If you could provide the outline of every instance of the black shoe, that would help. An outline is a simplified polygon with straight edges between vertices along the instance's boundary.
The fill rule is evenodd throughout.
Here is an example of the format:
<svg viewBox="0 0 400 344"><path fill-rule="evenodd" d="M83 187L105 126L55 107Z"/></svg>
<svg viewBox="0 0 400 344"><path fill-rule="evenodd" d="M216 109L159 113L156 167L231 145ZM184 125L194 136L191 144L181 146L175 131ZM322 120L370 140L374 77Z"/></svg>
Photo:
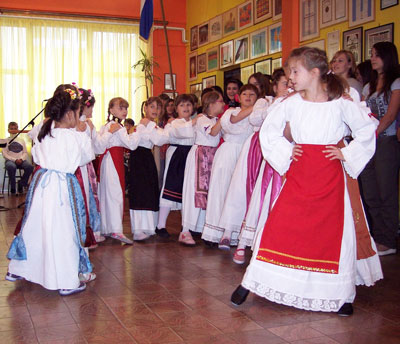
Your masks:
<svg viewBox="0 0 400 344"><path fill-rule="evenodd" d="M16 193L16 189L15 188L13 189L12 187L11 191L10 191L12 195L15 195Z"/></svg>
<svg viewBox="0 0 400 344"><path fill-rule="evenodd" d="M203 241L206 246L206 247L211 248L216 248L218 247L218 243L216 243L206 240L203 239Z"/></svg>
<svg viewBox="0 0 400 344"><path fill-rule="evenodd" d="M192 231L193 230L189 230L189 231L191 234L193 238L200 238L202 234L203 233Z"/></svg>
<svg viewBox="0 0 400 344"><path fill-rule="evenodd" d="M337 313L340 316L349 316L353 314L353 310L352 303L344 303Z"/></svg>
<svg viewBox="0 0 400 344"><path fill-rule="evenodd" d="M249 293L249 290L248 290L240 285L239 285L233 293L231 297L231 301L234 305L238 306L242 304L246 299Z"/></svg>
<svg viewBox="0 0 400 344"><path fill-rule="evenodd" d="M162 238L169 238L170 236L170 235L166 229L167 228L163 228L159 229L157 227L155 231L156 233L156 234Z"/></svg>
<svg viewBox="0 0 400 344"><path fill-rule="evenodd" d="M23 186L19 181L18 184L18 188L17 186L18 190L18 193L21 194L23 193Z"/></svg>

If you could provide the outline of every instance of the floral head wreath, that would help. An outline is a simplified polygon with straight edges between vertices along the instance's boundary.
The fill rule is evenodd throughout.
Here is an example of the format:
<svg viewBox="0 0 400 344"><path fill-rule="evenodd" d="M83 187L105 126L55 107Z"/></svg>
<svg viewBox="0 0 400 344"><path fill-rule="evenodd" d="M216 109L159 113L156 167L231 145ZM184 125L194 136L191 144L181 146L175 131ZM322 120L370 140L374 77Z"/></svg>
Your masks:
<svg viewBox="0 0 400 344"><path fill-rule="evenodd" d="M94 97L93 93L91 89L88 90L89 95L87 101L86 99L85 105L88 107L90 107L91 103L90 105L90 100L94 98Z"/></svg>
<svg viewBox="0 0 400 344"><path fill-rule="evenodd" d="M72 100L76 99L78 96L78 99L81 99L81 95L76 92L75 90L68 88L64 90L65 92L69 93ZM76 86L76 83L74 82L72 82L72 85Z"/></svg>

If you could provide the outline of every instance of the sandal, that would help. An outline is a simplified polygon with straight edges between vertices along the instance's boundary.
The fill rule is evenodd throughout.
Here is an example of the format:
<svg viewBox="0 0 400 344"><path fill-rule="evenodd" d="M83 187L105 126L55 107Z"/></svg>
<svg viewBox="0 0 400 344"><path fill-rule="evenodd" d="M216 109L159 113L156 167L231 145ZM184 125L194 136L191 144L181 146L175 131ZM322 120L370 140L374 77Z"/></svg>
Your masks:
<svg viewBox="0 0 400 344"><path fill-rule="evenodd" d="M230 250L230 239L225 237L224 239L223 237L219 243L218 248L222 250Z"/></svg>

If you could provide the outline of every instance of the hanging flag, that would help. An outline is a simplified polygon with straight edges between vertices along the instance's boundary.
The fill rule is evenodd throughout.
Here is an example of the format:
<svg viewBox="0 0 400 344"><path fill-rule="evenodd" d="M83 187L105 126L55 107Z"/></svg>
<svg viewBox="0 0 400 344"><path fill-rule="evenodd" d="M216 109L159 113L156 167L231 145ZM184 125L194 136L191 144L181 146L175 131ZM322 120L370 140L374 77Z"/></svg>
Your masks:
<svg viewBox="0 0 400 344"><path fill-rule="evenodd" d="M150 35L151 30L153 23L153 0L141 0L140 21L140 37L146 41L147 41Z"/></svg>

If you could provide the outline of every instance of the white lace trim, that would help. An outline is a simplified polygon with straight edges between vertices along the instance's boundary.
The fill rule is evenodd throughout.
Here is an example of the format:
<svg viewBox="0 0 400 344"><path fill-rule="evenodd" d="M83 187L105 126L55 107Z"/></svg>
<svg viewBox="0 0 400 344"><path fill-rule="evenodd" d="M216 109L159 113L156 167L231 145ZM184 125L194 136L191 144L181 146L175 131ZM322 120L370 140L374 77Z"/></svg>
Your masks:
<svg viewBox="0 0 400 344"><path fill-rule="evenodd" d="M305 298L291 294L284 293L270 288L255 281L249 282L242 281L242 286L248 289L254 293L273 302L301 309L315 311L333 312L337 312L341 306L344 302L344 300L337 299L335 300L317 299Z"/></svg>

